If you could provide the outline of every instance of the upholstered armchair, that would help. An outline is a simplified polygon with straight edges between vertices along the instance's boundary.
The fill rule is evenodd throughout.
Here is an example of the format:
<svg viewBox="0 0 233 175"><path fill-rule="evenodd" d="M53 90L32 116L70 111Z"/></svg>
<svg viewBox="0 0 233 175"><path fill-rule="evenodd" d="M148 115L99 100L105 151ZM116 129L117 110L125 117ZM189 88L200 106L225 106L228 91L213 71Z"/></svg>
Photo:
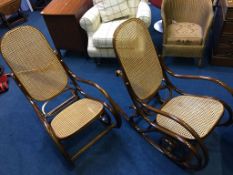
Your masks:
<svg viewBox="0 0 233 175"><path fill-rule="evenodd" d="M163 21L164 34L163 39L163 56L189 57L198 58L198 64L199 66L203 64L204 48L205 50L206 43L212 22L213 18L213 12L212 1L210 0L163 0L161 13Z"/></svg>
<svg viewBox="0 0 233 175"><path fill-rule="evenodd" d="M107 58L112 57L116 57L113 47L113 35L116 29L119 25L125 21L130 18L135 17L139 18L144 21L148 28L151 22L151 13L149 5L147 0L93 0L93 7L86 12L80 20L80 24L83 29L87 32L88 38L88 46L87 51L89 56L92 57L99 58L103 57ZM128 5L128 10L122 12L127 14L123 17L111 20L103 19L101 15L104 11L100 9L102 3L108 2L107 1L116 5L125 1Z"/></svg>

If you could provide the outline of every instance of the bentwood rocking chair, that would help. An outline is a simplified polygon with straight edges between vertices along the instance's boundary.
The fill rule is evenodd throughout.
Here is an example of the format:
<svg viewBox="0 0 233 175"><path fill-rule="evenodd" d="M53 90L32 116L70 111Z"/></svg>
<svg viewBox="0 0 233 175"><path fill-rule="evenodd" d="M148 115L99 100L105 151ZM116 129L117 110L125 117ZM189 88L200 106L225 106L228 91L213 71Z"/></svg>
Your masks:
<svg viewBox="0 0 233 175"><path fill-rule="evenodd" d="M191 95L184 92L177 88L170 80L167 74L176 78L189 79L194 79L207 80L215 83L223 87L232 95L233 90L221 81L213 78L201 76L183 75L175 74L165 66L157 54L146 26L138 19L130 19L119 26L114 35L114 47L122 68L115 73L123 79L133 103L132 109L136 110L132 117L125 116L133 128L139 133L151 144L169 158L182 167L196 170L205 167L208 161L208 153L203 141L216 126L227 126L232 124L232 108L224 102L213 97ZM229 120L220 122L224 112L224 107L229 115ZM165 95L166 90L170 93L167 99Z"/></svg>
<svg viewBox="0 0 233 175"><path fill-rule="evenodd" d="M107 92L98 85L93 82L79 78L73 73L67 67L56 52L52 50L47 41L41 32L34 28L29 26L22 26L14 29L6 33L3 38L1 44L2 55L12 71L10 75L16 82L31 104L39 118L49 135L67 160L71 163L83 152L106 134L113 128L119 128L121 125L121 121L119 113L119 107L107 93ZM64 147L63 140L69 138L80 131L96 120L98 120L106 127L96 137L74 154L70 154ZM103 101L88 95L79 85L83 83L89 85L97 89L107 100ZM70 97L64 102L51 110L52 100L58 101L54 98L62 95L68 96L63 93L70 93Z"/></svg>

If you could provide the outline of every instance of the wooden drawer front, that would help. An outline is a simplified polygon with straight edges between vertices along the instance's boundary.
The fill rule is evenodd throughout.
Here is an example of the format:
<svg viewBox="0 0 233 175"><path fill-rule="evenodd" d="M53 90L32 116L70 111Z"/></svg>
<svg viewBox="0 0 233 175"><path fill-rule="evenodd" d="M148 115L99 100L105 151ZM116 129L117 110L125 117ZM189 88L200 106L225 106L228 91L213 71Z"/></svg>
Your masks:
<svg viewBox="0 0 233 175"><path fill-rule="evenodd" d="M233 47L233 35L231 36L221 36L218 42L219 44L223 44L228 46L226 47Z"/></svg>
<svg viewBox="0 0 233 175"><path fill-rule="evenodd" d="M226 21L225 20L222 31L224 35L225 34L233 34L233 20L232 22Z"/></svg>
<svg viewBox="0 0 233 175"><path fill-rule="evenodd" d="M231 46L230 48L228 44L220 43L222 44L219 44L217 48L214 49L214 54L217 55L227 57L233 57L233 47Z"/></svg>
<svg viewBox="0 0 233 175"><path fill-rule="evenodd" d="M229 20L233 20L233 9L229 9L226 15L226 19Z"/></svg>

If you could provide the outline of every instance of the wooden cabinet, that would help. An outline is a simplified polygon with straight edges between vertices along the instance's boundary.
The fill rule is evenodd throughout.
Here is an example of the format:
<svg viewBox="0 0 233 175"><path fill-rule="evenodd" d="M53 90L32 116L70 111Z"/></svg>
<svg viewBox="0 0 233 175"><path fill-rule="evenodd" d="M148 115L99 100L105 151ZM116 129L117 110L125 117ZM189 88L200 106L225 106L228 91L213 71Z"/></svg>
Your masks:
<svg viewBox="0 0 233 175"><path fill-rule="evenodd" d="M44 9L45 6L48 6L46 5L52 1L50 0L29 0L33 8L33 10L40 10Z"/></svg>
<svg viewBox="0 0 233 175"><path fill-rule="evenodd" d="M213 49L212 64L216 65L227 66L233 66L233 0L219 0L216 9L215 19L213 27L214 46Z"/></svg>
<svg viewBox="0 0 233 175"><path fill-rule="evenodd" d="M53 0L53 1L49 3L47 7L40 13L43 15L44 19L54 43L56 48L59 50L62 49L76 51L80 53L81 54L86 54L87 50L87 36L85 31L80 27L79 22L80 19L87 10L91 8L92 4L92 0Z"/></svg>

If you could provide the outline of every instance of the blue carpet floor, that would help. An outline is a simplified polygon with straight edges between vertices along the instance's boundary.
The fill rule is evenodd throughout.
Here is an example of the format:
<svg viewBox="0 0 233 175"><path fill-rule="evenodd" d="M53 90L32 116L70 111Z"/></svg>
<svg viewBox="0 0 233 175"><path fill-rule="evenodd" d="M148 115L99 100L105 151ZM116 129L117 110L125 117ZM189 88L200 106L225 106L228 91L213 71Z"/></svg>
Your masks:
<svg viewBox="0 0 233 175"><path fill-rule="evenodd" d="M10 80L10 88L8 92L0 95L0 175L90 175L94 174L117 175L144 175L167 175L176 174L183 175L187 174L210 175L233 175L233 127L217 128L208 138L205 142L209 150L210 158L208 166L203 170L196 172L192 172L181 169L146 142L123 120L123 124L120 130L115 129L81 156L75 163L76 167L72 169L66 165L64 160L47 134L37 118L32 108L14 82ZM115 77L115 71L120 66L114 61L106 62L98 66L90 59L78 56L73 53L64 53L64 60L73 71L82 77L95 81L108 91L112 96L129 115L131 111L128 108L131 102L126 90L119 78ZM206 75L221 79L233 88L233 68L227 67L218 67L207 64L204 68L197 68L192 59L168 59L168 66L178 73L194 74L199 75ZM233 105L233 99L227 92L211 83L196 81L173 80L179 87L188 91L201 94L213 95L221 98ZM29 14L29 18L26 24L34 26L42 31L53 47L53 44L43 20L38 12ZM157 47L161 49L161 42L162 38L161 34L155 32L151 26L150 30L152 37ZM160 11L152 6L153 17L152 24L160 18ZM82 137L86 137L88 132L93 132L96 127L92 127L84 133ZM6 32L6 29L0 28L0 37ZM5 64L0 57L0 64Z"/></svg>

